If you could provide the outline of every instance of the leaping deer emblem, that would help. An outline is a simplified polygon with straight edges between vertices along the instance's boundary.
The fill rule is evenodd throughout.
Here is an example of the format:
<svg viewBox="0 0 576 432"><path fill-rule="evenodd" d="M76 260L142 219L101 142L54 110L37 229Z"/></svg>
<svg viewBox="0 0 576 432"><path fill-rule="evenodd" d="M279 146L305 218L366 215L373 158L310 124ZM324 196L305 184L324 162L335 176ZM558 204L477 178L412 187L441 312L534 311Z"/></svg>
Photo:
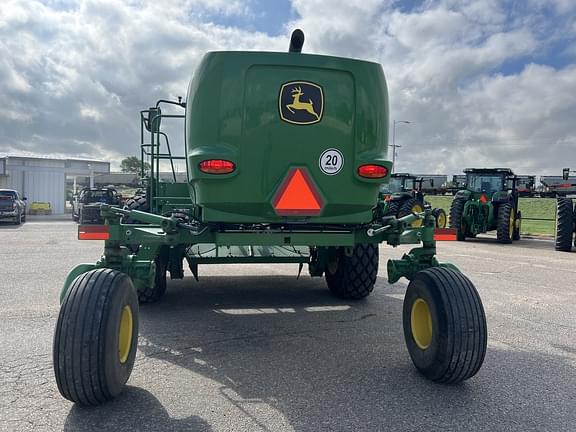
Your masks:
<svg viewBox="0 0 576 432"><path fill-rule="evenodd" d="M308 102L301 102L299 98L305 94L302 91L300 86L292 88L291 94L294 101L290 104L287 104L286 107L293 115L296 112L293 110L304 110L311 114L315 116L318 121L320 119L319 115L314 111L313 103L311 99L308 99Z"/></svg>

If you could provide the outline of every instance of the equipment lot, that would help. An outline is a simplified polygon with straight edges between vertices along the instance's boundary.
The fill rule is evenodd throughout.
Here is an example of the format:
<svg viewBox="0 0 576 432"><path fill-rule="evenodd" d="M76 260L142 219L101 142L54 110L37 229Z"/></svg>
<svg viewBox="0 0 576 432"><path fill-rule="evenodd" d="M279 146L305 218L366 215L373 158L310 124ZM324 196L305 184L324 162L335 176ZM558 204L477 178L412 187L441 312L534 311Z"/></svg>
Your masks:
<svg viewBox="0 0 576 432"><path fill-rule="evenodd" d="M95 431L118 430L200 431L368 431L393 430L573 430L576 423L574 396L576 392L576 253L556 253L551 240L522 240L512 245L501 245L489 238L439 244L438 258L458 265L476 284L486 309L489 329L488 352L484 365L476 377L454 387L434 384L417 375L405 348L401 322L402 299L407 280L390 287L384 278L387 254L399 256L409 248L381 247L380 276L373 295L361 302L347 302L331 298L323 279L296 278L297 265L258 265L200 266L200 283L196 283L189 272L183 281L169 281L168 293L161 303L141 307L139 352L127 392L99 408L77 408L59 395L52 372L52 336L58 312L59 291L68 272L76 263L96 261L102 250L102 241L78 242L73 221L37 221L18 226L0 224L0 321L0 431Z"/></svg>

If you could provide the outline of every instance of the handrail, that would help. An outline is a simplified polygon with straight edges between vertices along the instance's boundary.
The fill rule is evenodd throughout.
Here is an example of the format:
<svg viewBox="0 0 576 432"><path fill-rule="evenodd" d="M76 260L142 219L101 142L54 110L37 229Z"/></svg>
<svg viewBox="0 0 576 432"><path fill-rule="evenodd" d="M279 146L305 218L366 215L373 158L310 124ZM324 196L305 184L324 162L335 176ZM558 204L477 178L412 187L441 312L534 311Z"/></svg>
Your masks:
<svg viewBox="0 0 576 432"><path fill-rule="evenodd" d="M174 182L176 182L176 177L174 165L173 161L169 142L167 134L163 132L158 132L159 136L161 135L165 138L168 151L168 155L170 156L170 162L173 175ZM160 154L159 152L158 155L158 159L161 159Z"/></svg>
<svg viewBox="0 0 576 432"><path fill-rule="evenodd" d="M154 203L159 192L160 172L160 160L169 160L171 170L173 183L177 182L176 170L174 160L183 160L187 162L186 156L177 156L173 154L170 141L168 134L160 129L162 118L169 119L173 118L180 119L185 119L185 114L163 114L160 109L160 105L165 104L175 105L185 109L186 103L180 99L178 102L161 99L156 102L154 107L140 111L141 129L140 149L141 165L140 176L144 183L144 185L148 185L149 203ZM166 150L162 149L165 142Z"/></svg>

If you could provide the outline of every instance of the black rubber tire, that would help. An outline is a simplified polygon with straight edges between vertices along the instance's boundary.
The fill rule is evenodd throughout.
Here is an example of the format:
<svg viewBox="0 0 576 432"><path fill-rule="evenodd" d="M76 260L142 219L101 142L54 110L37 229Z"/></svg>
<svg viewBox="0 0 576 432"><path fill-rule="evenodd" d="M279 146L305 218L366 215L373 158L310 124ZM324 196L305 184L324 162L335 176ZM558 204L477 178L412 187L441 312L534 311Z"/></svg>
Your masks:
<svg viewBox="0 0 576 432"><path fill-rule="evenodd" d="M125 210L137 210L141 211L148 212L150 208L146 195L137 195L127 200L124 207ZM122 223L127 224L136 224L141 222L132 220L128 217L122 218Z"/></svg>
<svg viewBox="0 0 576 432"><path fill-rule="evenodd" d="M17 225L21 225L22 221L22 217L21 212L18 212L16 216L15 217L14 224Z"/></svg>
<svg viewBox="0 0 576 432"><path fill-rule="evenodd" d="M498 210L497 223L497 233L496 237L498 242L504 244L508 244L512 243L513 237L513 233L514 229L510 229L510 219L515 211L512 203L506 203L502 204Z"/></svg>
<svg viewBox="0 0 576 432"><path fill-rule="evenodd" d="M126 274L110 269L95 269L80 275L73 281L63 300L56 327L53 349L53 366L58 389L64 398L82 405L98 405L117 396L123 389L132 371L137 350L138 332L138 304L135 290L130 279ZM125 307L129 307L132 318L132 333L128 336L129 348L125 361L121 363L119 351L121 318Z"/></svg>
<svg viewBox="0 0 576 432"><path fill-rule="evenodd" d="M435 267L418 272L408 286L403 305L403 323L406 345L415 367L427 378L436 382L454 384L465 380L475 375L483 363L487 347L487 327L485 313L478 293L471 281L458 271L448 268ZM413 305L419 299L425 300L429 309L431 326L429 343L422 348L416 342L412 327L412 313Z"/></svg>
<svg viewBox="0 0 576 432"><path fill-rule="evenodd" d="M146 288L137 290L139 303L154 303L159 301L165 293L167 288L167 267L168 261L166 255L162 254L156 257L155 261L156 268L154 285Z"/></svg>
<svg viewBox="0 0 576 432"><path fill-rule="evenodd" d="M575 234L574 235L574 247L576 247L576 204L575 202L574 209L573 219L574 223L574 230Z"/></svg>
<svg viewBox="0 0 576 432"><path fill-rule="evenodd" d="M398 217L398 213L400 209L401 201L395 200L397 201L389 201L388 205L388 209L385 214L385 216L391 216Z"/></svg>
<svg viewBox="0 0 576 432"><path fill-rule="evenodd" d="M414 198L409 198L403 202L400 208L399 215L399 217L403 217L408 215L412 213L415 206L419 206L424 212L424 205L416 199Z"/></svg>
<svg viewBox="0 0 576 432"><path fill-rule="evenodd" d="M147 202L147 198L145 194L137 195L127 200L124 207L125 210L130 210L149 211L149 203ZM139 243L129 243L125 246L134 254L138 252L140 245ZM122 217L122 224L137 224L142 222L135 221L127 217Z"/></svg>
<svg viewBox="0 0 576 432"><path fill-rule="evenodd" d="M466 228L465 224L462 220L463 213L465 204L467 200L457 198L452 201L450 210L449 223L449 228L457 228L457 241L464 241L466 238Z"/></svg>
<svg viewBox="0 0 576 432"><path fill-rule="evenodd" d="M517 241L521 239L521 233L522 215L520 211L518 211L516 216L515 227L514 226L512 241Z"/></svg>
<svg viewBox="0 0 576 432"><path fill-rule="evenodd" d="M345 254L345 248L339 248L337 254L336 261L331 263L325 273L325 278L329 289L332 294L338 298L356 300L367 297L373 291L377 276L378 270L378 245L374 244L358 244L353 248L350 257Z"/></svg>
<svg viewBox="0 0 576 432"><path fill-rule="evenodd" d="M572 200L568 198L557 198L556 214L555 241L555 249L558 251L570 252L572 249L572 238L574 231L574 226L576 218L574 214Z"/></svg>
<svg viewBox="0 0 576 432"><path fill-rule="evenodd" d="M436 228L446 228L447 220L448 219L446 214L444 210L440 208L437 208L433 209L432 214L434 216L436 224ZM442 222L443 219L443 224Z"/></svg>
<svg viewBox="0 0 576 432"><path fill-rule="evenodd" d="M410 198L402 204L398 213L398 218L406 216L413 213L416 206L420 207L421 211L424 211L424 205L415 198ZM411 227L420 227L423 223L423 219L419 219L411 223Z"/></svg>

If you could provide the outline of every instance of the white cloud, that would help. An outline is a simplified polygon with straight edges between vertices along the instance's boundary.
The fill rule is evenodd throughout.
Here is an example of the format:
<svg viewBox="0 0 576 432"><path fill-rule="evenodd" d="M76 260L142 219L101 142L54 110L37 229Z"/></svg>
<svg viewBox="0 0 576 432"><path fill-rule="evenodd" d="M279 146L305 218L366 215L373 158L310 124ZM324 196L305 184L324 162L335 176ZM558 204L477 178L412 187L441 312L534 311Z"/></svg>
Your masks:
<svg viewBox="0 0 576 432"><path fill-rule="evenodd" d="M316 20L310 7L297 8L302 18L294 24L321 29L321 45L314 45L314 50L362 57L382 62L388 80L391 104L391 119L411 120L411 125L397 125L398 144L404 145L399 151L399 169L403 171L456 173L466 166L497 166L508 165L520 172L532 171L536 174L557 173L576 144L574 122L570 119L576 117L575 87L576 70L572 67L557 69L532 65L523 69L524 58L545 54L556 34L555 22L542 22L538 9L534 15L513 16L500 1L473 1L448 0L441 2L430 2L415 10L402 12L387 4L372 5L368 12L348 8L344 17L338 13ZM505 77L497 71L503 68L519 68ZM365 41L361 48L350 41L341 46L341 40ZM369 30L364 38L357 36L360 28ZM356 23L355 29L349 27L344 21ZM549 29L549 38L543 35L543 28ZM543 156L543 145L550 150ZM339 3L331 7L339 10Z"/></svg>
<svg viewBox="0 0 576 432"><path fill-rule="evenodd" d="M218 49L279 47L278 43L261 34L195 21L194 15L215 12L230 14L247 13L240 2L212 2L208 4L197 1L173 0L166 2L90 0L64 5L60 1L45 5L39 2L11 0L0 5L0 97L8 107L0 110L0 150L5 153L30 152L45 155L49 153L79 156L106 157L138 153L139 131L138 112L161 98L173 98L184 94L196 63L206 51Z"/></svg>
<svg viewBox="0 0 576 432"><path fill-rule="evenodd" d="M92 119L96 121L100 121L103 117L102 113L97 109L92 107L81 107L80 112L81 116L88 119Z"/></svg>
<svg viewBox="0 0 576 432"><path fill-rule="evenodd" d="M183 96L195 66L205 51L235 49L286 51L288 33L297 26L306 32L305 52L356 57L383 63L389 84L392 119L407 119L414 123L398 126L399 170L456 173L466 165L508 165L541 174L558 172L576 144L574 122L576 115L574 52L576 2L568 0L530 0L520 9L500 0L459 0L425 1L413 10L401 9L401 1L293 0L293 7L299 18L287 24L281 38L213 22L218 15L233 23L235 17L260 16L253 1L229 0L170 0L159 2L98 0L66 1L4 0L0 6L0 99L0 151L115 158L138 153L138 111L160 98ZM563 66L553 67L537 64L546 60L558 41L570 42L562 45Z"/></svg>

